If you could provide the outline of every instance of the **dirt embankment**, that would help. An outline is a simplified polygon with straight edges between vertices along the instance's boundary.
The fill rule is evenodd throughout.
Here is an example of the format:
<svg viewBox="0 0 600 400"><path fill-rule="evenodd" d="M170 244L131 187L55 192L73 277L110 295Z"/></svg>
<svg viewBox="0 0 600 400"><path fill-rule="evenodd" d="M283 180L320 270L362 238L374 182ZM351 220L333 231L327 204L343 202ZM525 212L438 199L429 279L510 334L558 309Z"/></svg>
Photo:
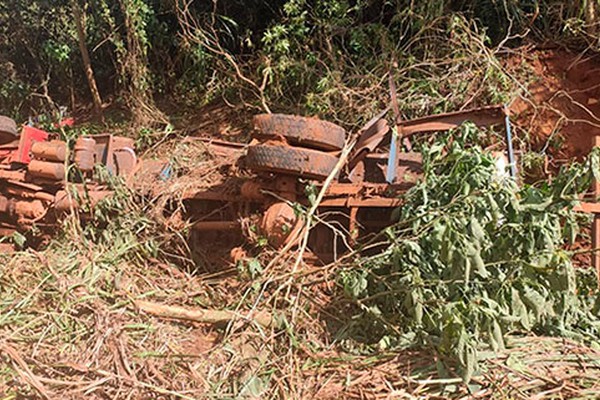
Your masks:
<svg viewBox="0 0 600 400"><path fill-rule="evenodd" d="M574 53L563 50L542 50L532 53L523 53L508 60L508 64L512 66L526 64L533 75L526 95L516 100L511 106L515 123L522 133L526 133L522 139L529 141L534 149L550 155L550 164L556 166L573 159L580 160L588 154L592 145L593 137L600 134L600 57Z"/></svg>

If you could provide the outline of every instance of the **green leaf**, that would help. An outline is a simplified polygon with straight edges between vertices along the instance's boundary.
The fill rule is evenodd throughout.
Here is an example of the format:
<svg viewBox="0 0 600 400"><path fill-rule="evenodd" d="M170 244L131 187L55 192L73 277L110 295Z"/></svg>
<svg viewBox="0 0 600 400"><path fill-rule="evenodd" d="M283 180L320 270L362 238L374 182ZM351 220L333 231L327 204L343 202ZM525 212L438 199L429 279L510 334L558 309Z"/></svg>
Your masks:
<svg viewBox="0 0 600 400"><path fill-rule="evenodd" d="M530 330L532 326L527 308L521 299L518 290L514 288L511 288L511 303L512 315L515 316L525 330Z"/></svg>
<svg viewBox="0 0 600 400"><path fill-rule="evenodd" d="M465 383L469 383L476 369L477 365L477 355L475 349L468 345L465 349L465 355L464 357L465 361L465 365L462 372L462 378Z"/></svg>
<svg viewBox="0 0 600 400"><path fill-rule="evenodd" d="M472 216L469 223L469 228L471 235L475 241L476 241L480 243L484 241L486 236L484 231L481 225L477 219L473 216Z"/></svg>
<svg viewBox="0 0 600 400"><path fill-rule="evenodd" d="M469 242L465 242L466 254L470 263L470 264L480 277L484 279L489 277L489 273L486 269L479 249L476 245Z"/></svg>
<svg viewBox="0 0 600 400"><path fill-rule="evenodd" d="M496 348L493 350L504 350L505 348L504 339L501 328L499 324L495 318L492 323L492 337L493 337Z"/></svg>
<svg viewBox="0 0 600 400"><path fill-rule="evenodd" d="M412 301L414 306L414 315L415 321L417 325L421 325L422 324L423 314L423 305L420 297L416 291L413 291L413 297Z"/></svg>
<svg viewBox="0 0 600 400"><path fill-rule="evenodd" d="M522 294L523 300L527 305L531 309L532 309L538 321L540 320L540 318L548 313L547 304L545 298L540 293L528 286L526 286Z"/></svg>
<svg viewBox="0 0 600 400"><path fill-rule="evenodd" d="M523 373L527 371L526 365L524 364L518 355L514 353L510 353L507 359L506 360L506 365L511 369L515 370L515 371Z"/></svg>

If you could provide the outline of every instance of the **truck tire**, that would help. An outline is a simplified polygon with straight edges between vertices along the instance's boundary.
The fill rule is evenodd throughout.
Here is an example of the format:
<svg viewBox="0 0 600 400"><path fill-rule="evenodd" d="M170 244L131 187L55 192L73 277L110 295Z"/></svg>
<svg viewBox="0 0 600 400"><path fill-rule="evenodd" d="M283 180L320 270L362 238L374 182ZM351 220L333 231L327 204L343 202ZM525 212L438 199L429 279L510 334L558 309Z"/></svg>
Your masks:
<svg viewBox="0 0 600 400"><path fill-rule="evenodd" d="M287 174L313 179L321 180L327 178L337 164L338 158L334 156L320 151L308 149L283 146L263 145L248 146L245 164L250 169L261 172L269 172Z"/></svg>
<svg viewBox="0 0 600 400"><path fill-rule="evenodd" d="M254 117L254 125L260 136L272 137L281 136L285 137L290 144L327 151L336 151L340 150L344 147L346 136L345 130L341 127L332 123L314 118L310 118L291 115L279 114L261 114Z"/></svg>
<svg viewBox="0 0 600 400"><path fill-rule="evenodd" d="M16 122L12 119L8 117L0 115L0 131L3 132L13 134L11 135L16 136L18 135L18 131Z"/></svg>
<svg viewBox="0 0 600 400"><path fill-rule="evenodd" d="M0 144L4 144L12 141L18 138L19 134L16 122L8 117L0 115Z"/></svg>

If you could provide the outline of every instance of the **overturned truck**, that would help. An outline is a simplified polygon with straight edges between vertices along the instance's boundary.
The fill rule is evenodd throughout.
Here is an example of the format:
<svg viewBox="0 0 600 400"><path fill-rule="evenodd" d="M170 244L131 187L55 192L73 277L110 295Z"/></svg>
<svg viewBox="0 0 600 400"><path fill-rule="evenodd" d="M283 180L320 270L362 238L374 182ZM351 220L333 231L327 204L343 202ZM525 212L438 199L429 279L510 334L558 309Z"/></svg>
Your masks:
<svg viewBox="0 0 600 400"><path fill-rule="evenodd" d="M236 178L235 190L221 190L221 185L185 194L186 216L192 223L192 245L202 246L206 238L218 235L239 234L249 221L256 235L276 248L294 245L305 222L297 205L309 208L314 202L316 193L324 192L317 209L318 222L310 231L308 247L316 258L326 263L392 223L392 211L401 204L401 195L415 183L421 172L421 155L411 150L410 139L417 134L446 131L469 121L481 126L499 125L506 128L509 160L513 161L508 116L503 106L494 106L403 121L396 119L392 128L385 118L390 110L385 110L354 135L350 135L341 127L319 119L279 114L258 115L254 119L254 140L248 145L217 140L202 139L214 154L229 154L232 163L247 172ZM3 116L0 120L0 236L33 227L52 228L64 214L79 207L83 201L93 204L112 193L94 179L93 169L101 166L114 175L125 176L144 170L136 156L131 139L110 135L85 136L78 138L71 150L65 141L54 139L46 132L27 126L18 131L15 122ZM169 166L167 161L156 173L156 179L164 179Z"/></svg>

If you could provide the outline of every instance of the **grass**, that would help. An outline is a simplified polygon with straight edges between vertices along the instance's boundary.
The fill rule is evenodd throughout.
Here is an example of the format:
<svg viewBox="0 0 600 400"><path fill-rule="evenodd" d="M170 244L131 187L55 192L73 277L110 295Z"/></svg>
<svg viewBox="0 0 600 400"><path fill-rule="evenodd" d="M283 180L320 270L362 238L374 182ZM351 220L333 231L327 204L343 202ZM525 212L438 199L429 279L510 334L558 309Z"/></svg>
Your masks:
<svg viewBox="0 0 600 400"><path fill-rule="evenodd" d="M105 228L106 240L89 241L83 233L73 237L72 221L66 223L63 237L56 240L44 251L29 250L2 256L0 271L0 392L3 398L178 398L461 398L471 390L481 398L530 398L533 393L548 392L547 398L564 393L575 396L592 396L600 381L600 352L570 342L548 338L514 338L505 353L487 355L482 374L474 378L474 384L467 388L455 377L439 377L434 353L412 351L360 353L360 347L344 350L327 327L343 299L332 295L330 286L322 283L333 277L334 269L303 271L302 278L292 285L289 298L277 293L276 285L266 284L287 275L283 269L273 268L271 274L258 279L264 286L256 292L251 282L233 276L221 280L205 279L205 275L188 273L163 260L139 257L145 250L143 242L130 232L122 219L116 219ZM240 321L221 327L150 317L132 307L131 300L144 298L162 303L230 309L275 308L289 321L285 329L271 331ZM337 323L346 322L337 312Z"/></svg>

